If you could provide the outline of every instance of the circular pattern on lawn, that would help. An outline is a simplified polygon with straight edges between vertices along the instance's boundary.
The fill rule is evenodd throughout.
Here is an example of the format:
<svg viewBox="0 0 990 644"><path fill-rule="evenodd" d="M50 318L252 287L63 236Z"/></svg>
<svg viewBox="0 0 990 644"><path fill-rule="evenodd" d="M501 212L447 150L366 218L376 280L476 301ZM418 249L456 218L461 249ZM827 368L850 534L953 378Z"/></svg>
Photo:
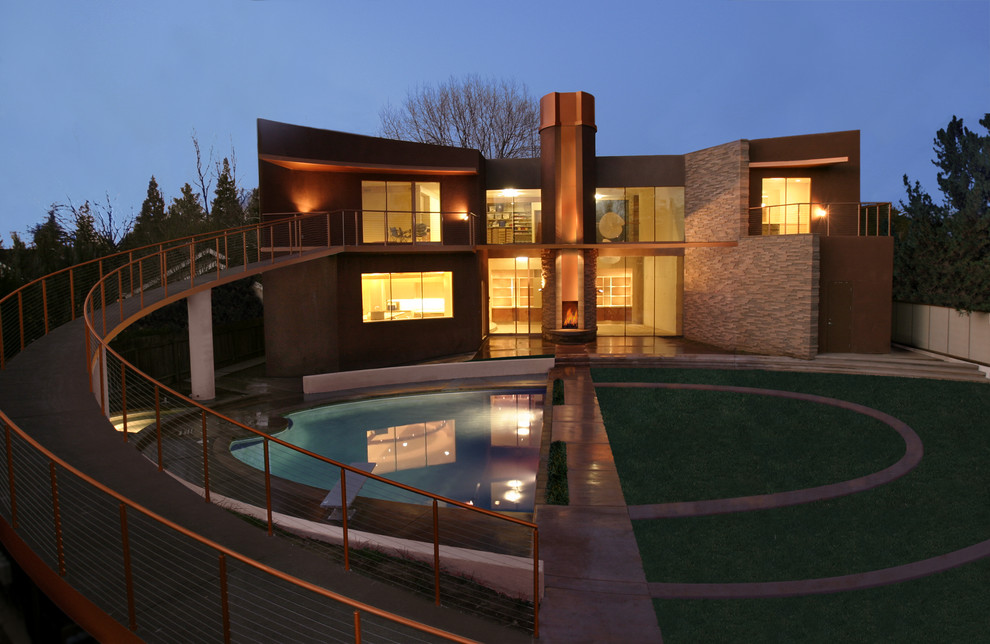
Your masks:
<svg viewBox="0 0 990 644"><path fill-rule="evenodd" d="M729 392L759 395L800 400L833 406L869 416L889 426L897 432L905 442L905 453L896 463L878 472L838 483L778 493L699 501L638 505L629 506L630 518L635 519L651 519L698 516L783 507L839 497L871 489L890 482L906 474L919 464L923 455L923 447L920 438L907 424L878 410L846 401L810 394L777 390L732 386L672 383L596 383L596 387L651 388Z"/></svg>
<svg viewBox="0 0 990 644"><path fill-rule="evenodd" d="M699 516L782 507L839 497L874 488L903 476L919 464L924 452L920 438L906 423L878 410L846 401L816 395L785 391L744 387L677 383L596 383L596 387L687 389L746 393L803 400L836 406L870 416L888 425L900 434L906 445L905 455L893 465L873 474L840 483L780 493L704 501L627 506L631 520ZM719 599L774 598L821 594L876 587L912 580L956 567L990 556L990 538L968 547L907 564L861 573L821 578L767 582L702 583L648 582L650 596L660 599Z"/></svg>

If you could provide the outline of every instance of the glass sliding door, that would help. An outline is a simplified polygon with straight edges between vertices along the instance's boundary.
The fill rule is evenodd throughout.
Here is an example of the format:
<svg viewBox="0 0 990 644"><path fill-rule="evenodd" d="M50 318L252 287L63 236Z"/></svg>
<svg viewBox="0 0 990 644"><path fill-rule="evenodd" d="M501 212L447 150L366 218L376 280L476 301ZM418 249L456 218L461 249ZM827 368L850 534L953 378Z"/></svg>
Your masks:
<svg viewBox="0 0 990 644"><path fill-rule="evenodd" d="M683 256L599 256L596 281L598 329L599 336L673 336L681 334L683 279Z"/></svg>
<svg viewBox="0 0 990 644"><path fill-rule="evenodd" d="M540 258L515 257L517 258L490 258L489 263L489 308L490 332L496 334L539 334L542 329L542 291Z"/></svg>

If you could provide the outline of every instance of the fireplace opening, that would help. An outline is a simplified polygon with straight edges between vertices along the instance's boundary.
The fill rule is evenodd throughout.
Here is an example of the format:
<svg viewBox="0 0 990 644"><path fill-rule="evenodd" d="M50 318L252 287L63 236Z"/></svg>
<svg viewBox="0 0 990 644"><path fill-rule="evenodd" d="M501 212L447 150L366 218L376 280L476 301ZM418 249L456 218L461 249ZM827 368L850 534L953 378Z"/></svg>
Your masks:
<svg viewBox="0 0 990 644"><path fill-rule="evenodd" d="M562 301L562 329L578 329L578 301Z"/></svg>

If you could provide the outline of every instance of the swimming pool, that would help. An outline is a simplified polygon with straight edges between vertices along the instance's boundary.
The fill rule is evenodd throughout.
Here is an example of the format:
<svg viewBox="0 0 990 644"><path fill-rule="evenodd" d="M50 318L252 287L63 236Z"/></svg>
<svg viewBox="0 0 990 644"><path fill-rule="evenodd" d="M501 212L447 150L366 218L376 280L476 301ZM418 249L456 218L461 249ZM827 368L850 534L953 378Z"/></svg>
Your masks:
<svg viewBox="0 0 990 644"><path fill-rule="evenodd" d="M533 511L542 427L544 389L501 389L493 390L434 393L334 404L288 414L289 428L275 435L284 441L344 464L374 464L373 473L388 479L483 508L504 511ZM269 449L272 475L330 491L340 478L339 468L322 462L273 443ZM251 438L232 442L230 449L235 458L258 469L263 469L263 440ZM378 498L395 498L395 488L370 481L360 489L359 496ZM430 502L424 496L406 497L407 502Z"/></svg>

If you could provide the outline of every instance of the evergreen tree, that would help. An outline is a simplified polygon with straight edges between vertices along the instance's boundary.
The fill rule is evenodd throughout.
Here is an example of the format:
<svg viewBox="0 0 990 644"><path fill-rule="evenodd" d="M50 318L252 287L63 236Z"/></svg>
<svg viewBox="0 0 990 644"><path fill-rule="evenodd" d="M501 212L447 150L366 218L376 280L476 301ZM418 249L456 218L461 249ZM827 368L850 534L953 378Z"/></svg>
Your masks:
<svg viewBox="0 0 990 644"><path fill-rule="evenodd" d="M152 175L148 185L147 194L137 218L130 236L131 246L142 246L167 240L167 231L165 201L162 193L154 176Z"/></svg>
<svg viewBox="0 0 990 644"><path fill-rule="evenodd" d="M239 199L235 179L232 172L229 160L225 157L222 161L218 174L216 187L209 217L210 226L211 230L220 230L238 226L244 224L244 212Z"/></svg>
<svg viewBox="0 0 990 644"><path fill-rule="evenodd" d="M906 232L895 241L894 296L899 300L954 307L960 310L990 311L990 113L979 122L989 131L986 135L978 135L964 126L962 119L953 117L948 126L938 131L933 144L937 159L933 162L938 168L937 181L943 196L943 204L938 206L916 181L912 186L904 176L909 202L902 205L909 223Z"/></svg>
<svg viewBox="0 0 990 644"><path fill-rule="evenodd" d="M204 213L199 201L198 197L189 183L185 183L181 189L179 198L174 198L168 209L167 216L169 239L195 234L204 227Z"/></svg>
<svg viewBox="0 0 990 644"><path fill-rule="evenodd" d="M44 222L34 226L29 230L32 236L33 252L33 258L30 278L39 277L55 271L69 265L68 251L69 243L69 238L57 217L57 206L53 204Z"/></svg>
<svg viewBox="0 0 990 644"><path fill-rule="evenodd" d="M70 234L72 251L72 264L79 263L93 259L107 253L109 249L105 241L95 229L95 220L89 200L77 209L70 206L74 222L74 231Z"/></svg>

